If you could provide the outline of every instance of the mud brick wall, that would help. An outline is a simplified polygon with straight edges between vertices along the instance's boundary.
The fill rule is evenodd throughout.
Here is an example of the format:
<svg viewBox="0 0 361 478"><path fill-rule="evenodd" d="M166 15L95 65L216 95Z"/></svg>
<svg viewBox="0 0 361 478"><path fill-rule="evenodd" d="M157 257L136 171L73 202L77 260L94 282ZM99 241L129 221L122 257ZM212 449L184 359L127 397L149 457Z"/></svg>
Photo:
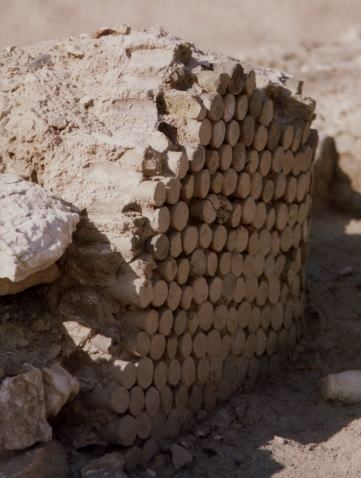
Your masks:
<svg viewBox="0 0 361 478"><path fill-rule="evenodd" d="M64 431L76 447L96 443L113 443L123 446L129 464L146 463L165 437L175 437L185 428L191 427L201 410L209 411L241 389L251 390L260 375L277 370L302 333L305 288L304 265L307 257L313 159L318 135L311 127L315 102L300 95L300 85L278 71L256 69L229 58L202 53L193 46L158 30L131 32L124 26L70 39L1 51L0 168L39 183L83 211L75 239L60 267L63 275L47 293L55 317L62 322L64 333L59 359L81 381L81 395L68 407L61 420Z"/></svg>

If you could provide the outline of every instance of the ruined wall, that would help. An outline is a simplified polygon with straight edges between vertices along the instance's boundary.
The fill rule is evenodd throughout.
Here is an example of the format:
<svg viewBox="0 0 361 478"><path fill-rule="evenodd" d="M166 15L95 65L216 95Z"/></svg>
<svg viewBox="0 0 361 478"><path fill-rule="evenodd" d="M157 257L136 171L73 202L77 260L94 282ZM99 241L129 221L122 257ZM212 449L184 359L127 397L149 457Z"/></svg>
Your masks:
<svg viewBox="0 0 361 478"><path fill-rule="evenodd" d="M361 53L360 30L356 28L350 31L345 31L343 38L335 38L331 41L323 40L319 42L307 41L299 48L290 50L280 57L275 51L273 55L268 51L267 55L261 55L257 57L261 64L270 64L275 61L279 68L283 68L305 81L305 92L312 92L312 96L317 102L317 116L314 123L315 127L322 133L315 163L315 173L314 206L324 206L327 202L336 207L361 214L361 164L360 115L361 97L359 91L359 79L361 71Z"/></svg>
<svg viewBox="0 0 361 478"><path fill-rule="evenodd" d="M81 382L80 396L66 407L58 423L59 431L76 447L97 443L115 443L124 447L128 464L146 463L165 437L174 437L191 425L201 410L209 410L241 388L252 389L259 375L276 371L302 334L304 295L304 265L306 258L311 203L312 165L318 135L311 128L315 102L300 95L300 85L277 71L256 69L229 58L202 53L194 47L159 30L129 32L129 27L122 26L75 38L0 52L0 171L16 173L47 188L83 212L72 246L59 264L62 275L45 294L52 319L63 331L57 358Z"/></svg>

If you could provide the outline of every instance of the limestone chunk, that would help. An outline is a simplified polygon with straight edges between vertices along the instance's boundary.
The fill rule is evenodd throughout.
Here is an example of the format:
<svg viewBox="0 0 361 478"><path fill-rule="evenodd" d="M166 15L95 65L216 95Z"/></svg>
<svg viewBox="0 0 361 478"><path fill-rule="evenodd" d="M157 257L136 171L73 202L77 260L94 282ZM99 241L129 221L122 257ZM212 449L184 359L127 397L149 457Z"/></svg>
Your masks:
<svg viewBox="0 0 361 478"><path fill-rule="evenodd" d="M23 180L12 174L0 174L0 262L2 266L0 272L0 278L16 282L22 281L33 275L50 267L61 257L72 240L72 235L79 220L79 215L71 210L69 206L49 193L40 186Z"/></svg>
<svg viewBox="0 0 361 478"><path fill-rule="evenodd" d="M54 416L58 414L60 410L65 404L69 400L75 397L79 392L79 381L58 364L53 364L52 366L42 369L42 373L44 384L46 416Z"/></svg>
<svg viewBox="0 0 361 478"><path fill-rule="evenodd" d="M26 448L40 441L45 442L51 440L52 436L52 430L46 419L46 412L43 381L41 371L33 367L30 371L13 377L5 378L2 382L0 388L0 449L10 450L14 450Z"/></svg>

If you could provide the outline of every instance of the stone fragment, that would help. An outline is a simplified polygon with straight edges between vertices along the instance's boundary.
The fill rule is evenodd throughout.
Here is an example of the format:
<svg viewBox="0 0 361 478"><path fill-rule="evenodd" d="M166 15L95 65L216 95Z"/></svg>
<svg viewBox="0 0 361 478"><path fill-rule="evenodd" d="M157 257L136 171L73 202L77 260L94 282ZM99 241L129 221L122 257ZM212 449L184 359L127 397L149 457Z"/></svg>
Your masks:
<svg viewBox="0 0 361 478"><path fill-rule="evenodd" d="M51 440L52 436L52 431L50 426L46 420L46 414L44 394L44 389L41 371L33 367L30 371L10 378L3 379L0 386L0 449L11 450L16 450L29 447L35 443L41 441L45 442Z"/></svg>
<svg viewBox="0 0 361 478"><path fill-rule="evenodd" d="M121 24L116 27L103 27L93 33L92 36L94 38L100 38L104 36L113 35L126 35L130 33L130 29L129 25Z"/></svg>
<svg viewBox="0 0 361 478"><path fill-rule="evenodd" d="M183 467L192 463L193 459L192 455L188 450L181 446L177 444L173 444L170 448L171 452L172 460L173 465L175 469L179 469Z"/></svg>
<svg viewBox="0 0 361 478"><path fill-rule="evenodd" d="M70 400L76 396L79 392L79 381L58 364L54 364L49 367L41 369L44 383L45 403L47 417L57 415L60 410L68 400Z"/></svg>
<svg viewBox="0 0 361 478"><path fill-rule="evenodd" d="M64 202L50 194L39 185L25 181L14 174L0 174L0 262L2 266L0 272L0 278L5 278L15 282L21 281L38 272L47 269L61 257L72 240L72 235L79 220L79 215L71 210Z"/></svg>
<svg viewBox="0 0 361 478"><path fill-rule="evenodd" d="M324 400L337 400L346 403L357 403L361 402L361 370L350 370L335 374L331 374L323 378L321 382L322 393Z"/></svg>

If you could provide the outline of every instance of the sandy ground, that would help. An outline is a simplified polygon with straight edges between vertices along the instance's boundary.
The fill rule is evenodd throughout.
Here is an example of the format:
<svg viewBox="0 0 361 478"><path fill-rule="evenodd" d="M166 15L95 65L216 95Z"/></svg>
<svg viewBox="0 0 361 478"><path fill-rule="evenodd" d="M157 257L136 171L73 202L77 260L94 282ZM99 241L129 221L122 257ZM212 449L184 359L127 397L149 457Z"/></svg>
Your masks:
<svg viewBox="0 0 361 478"><path fill-rule="evenodd" d="M0 0L0 47L10 45L18 45L95 30L100 26L118 23L126 23L138 28L161 25L173 33L196 43L198 47L226 53L240 58L244 55L251 56L253 49L266 46L282 49L296 47L304 42L323 41L331 41L353 28L358 27L361 21L360 0L305 0L301 2L290 0L184 0L8 0Z"/></svg>

